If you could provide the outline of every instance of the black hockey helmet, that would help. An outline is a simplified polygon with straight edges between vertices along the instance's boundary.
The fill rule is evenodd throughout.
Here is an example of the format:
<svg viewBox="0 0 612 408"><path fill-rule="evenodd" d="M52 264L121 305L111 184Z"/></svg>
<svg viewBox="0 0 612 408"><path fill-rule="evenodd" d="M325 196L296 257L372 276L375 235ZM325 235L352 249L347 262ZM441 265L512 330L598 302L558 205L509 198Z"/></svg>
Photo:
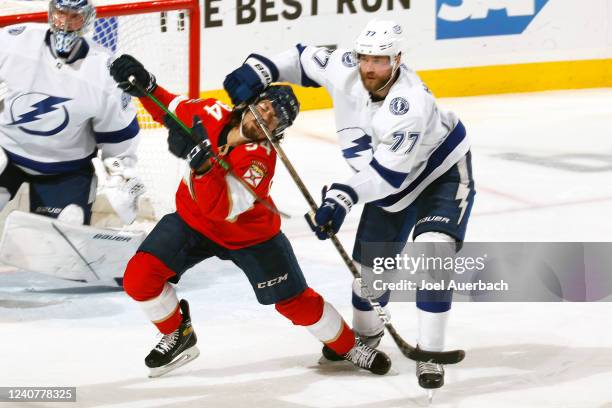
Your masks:
<svg viewBox="0 0 612 408"><path fill-rule="evenodd" d="M300 104L291 87L287 85L271 85L264 90L258 97L256 103L262 100L269 100L273 106L279 123L275 131L275 135L280 138L286 129L293 124L300 110Z"/></svg>

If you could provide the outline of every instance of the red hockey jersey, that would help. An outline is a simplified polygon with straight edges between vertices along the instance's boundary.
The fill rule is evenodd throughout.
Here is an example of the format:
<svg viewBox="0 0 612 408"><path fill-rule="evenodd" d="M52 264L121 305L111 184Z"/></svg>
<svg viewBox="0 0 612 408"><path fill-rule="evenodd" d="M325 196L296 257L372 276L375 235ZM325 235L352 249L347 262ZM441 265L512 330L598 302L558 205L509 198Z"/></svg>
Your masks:
<svg viewBox="0 0 612 408"><path fill-rule="evenodd" d="M229 249L237 249L247 247L270 239L280 231L280 217L255 199L235 177L243 180L257 195L265 200L270 206L275 207L269 193L275 169L276 153L273 148L267 141L251 143L237 146L221 157L230 167L232 175L216 162L206 174L199 176L191 173L189 180L183 179L176 193L176 205L178 214L187 224L213 241ZM207 132L214 152L219 155L219 147L226 143L231 109L215 99L193 100L171 94L159 86L152 94L178 116L181 121L191 127L195 114L200 117ZM164 112L148 98L140 98L143 104L156 121L163 123Z"/></svg>

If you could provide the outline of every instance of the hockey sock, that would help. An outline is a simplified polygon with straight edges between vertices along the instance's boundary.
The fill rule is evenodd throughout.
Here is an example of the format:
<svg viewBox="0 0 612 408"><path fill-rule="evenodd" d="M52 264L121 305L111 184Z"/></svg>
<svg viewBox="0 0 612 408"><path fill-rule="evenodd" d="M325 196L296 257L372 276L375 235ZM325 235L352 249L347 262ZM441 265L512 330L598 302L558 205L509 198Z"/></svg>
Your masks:
<svg viewBox="0 0 612 408"><path fill-rule="evenodd" d="M180 325L182 321L178 300L175 290L170 284L166 283L160 295L150 300L138 302L147 316L163 334L169 334L176 330Z"/></svg>
<svg viewBox="0 0 612 408"><path fill-rule="evenodd" d="M175 272L170 269L157 258L149 253L137 252L128 264L124 277L124 289L127 294L139 303L145 314L157 327L164 334L170 334L180 326L182 318L175 289L166 281L175 276Z"/></svg>
<svg viewBox="0 0 612 408"><path fill-rule="evenodd" d="M417 343L420 349L431 351L443 351L444 349L445 338L447 323L450 311L440 312L438 313L425 311L418 308L417 310L418 324L418 330Z"/></svg>
<svg viewBox="0 0 612 408"><path fill-rule="evenodd" d="M275 306L278 312L289 319L296 325L305 326L314 336L340 355L347 353L354 346L354 333L345 322L333 306L325 301L318 293L311 288L307 288L304 292L290 300L278 303Z"/></svg>
<svg viewBox="0 0 612 408"><path fill-rule="evenodd" d="M361 288L357 280L354 280L352 290L353 320L353 328L359 335L366 336L374 336L384 330L384 324L372 307L367 299L361 295ZM378 302L389 317L390 317L390 313L386 306L388 304L390 297L390 291L387 291L374 300Z"/></svg>
<svg viewBox="0 0 612 408"><path fill-rule="evenodd" d="M306 327L314 336L324 343L337 354L342 355L346 354L354 345L355 341L355 335L337 311L331 304L324 302L323 312L320 319L315 323Z"/></svg>

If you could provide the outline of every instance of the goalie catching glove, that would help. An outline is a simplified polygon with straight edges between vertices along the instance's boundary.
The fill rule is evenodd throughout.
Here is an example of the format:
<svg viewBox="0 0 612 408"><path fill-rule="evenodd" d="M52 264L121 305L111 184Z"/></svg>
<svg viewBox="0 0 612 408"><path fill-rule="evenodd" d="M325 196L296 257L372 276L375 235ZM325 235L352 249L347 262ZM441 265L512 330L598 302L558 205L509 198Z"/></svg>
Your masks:
<svg viewBox="0 0 612 408"><path fill-rule="evenodd" d="M194 116L191 131L191 135L174 119L167 115L164 119L164 122L169 131L168 138L168 143L169 151L175 156L186 160L191 168L197 173L202 173L209 169L208 161L212 156L211 144L206 131L199 116Z"/></svg>
<svg viewBox="0 0 612 408"><path fill-rule="evenodd" d="M144 90L149 93L152 93L157 87L155 76L146 70L142 63L130 55L124 54L114 60L110 67L110 73L114 80L118 83L118 87L131 95L137 97L142 97L146 95L130 82L130 77L134 77L136 83Z"/></svg>
<svg viewBox="0 0 612 408"><path fill-rule="evenodd" d="M104 191L113 209L117 214L123 223L130 224L135 220L138 210L138 199L146 190L144 185L140 179L136 176L136 171L134 167L130 167L125 165L124 159L114 157L110 157L103 160L104 167L108 175L106 185Z"/></svg>

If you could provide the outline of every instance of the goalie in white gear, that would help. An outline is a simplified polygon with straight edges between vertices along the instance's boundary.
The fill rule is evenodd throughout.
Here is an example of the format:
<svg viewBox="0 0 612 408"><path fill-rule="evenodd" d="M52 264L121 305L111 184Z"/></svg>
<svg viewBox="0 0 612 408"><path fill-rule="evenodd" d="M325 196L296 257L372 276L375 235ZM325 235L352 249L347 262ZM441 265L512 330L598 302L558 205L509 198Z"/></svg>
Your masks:
<svg viewBox="0 0 612 408"><path fill-rule="evenodd" d="M330 189L323 190L323 202L316 212L311 226L320 239L327 239L329 232L337 233L346 215L356 203L364 205L353 251L353 261L363 266L371 266L375 254L364 255L361 247L370 243L384 243L381 255L392 256L402 249L411 232L416 241L461 243L464 238L475 192L471 169L470 145L464 127L454 113L439 109L432 94L415 72L402 63L403 30L396 22L372 20L356 39L353 49L329 49L298 44L295 48L271 57L251 54L242 66L230 73L223 83L234 104L247 102L270 82L284 81L311 87L325 87L333 100L338 141L344 157L355 174L346 181L331 184ZM429 351L443 351L446 325L452 298L451 291L420 291L416 292L419 327L417 342L420 348ZM383 324L373 311L368 301L362 297L359 285L353 285L354 329L367 341L378 343L383 332ZM441 365L430 363L417 363L417 372L420 385L425 388L438 388L443 385L444 373ZM390 299L388 291L377 300L384 307ZM329 349L323 353L330 357Z"/></svg>
<svg viewBox="0 0 612 408"><path fill-rule="evenodd" d="M108 194L109 200L124 222L133 222L137 200L144 188L135 173L136 158L135 153L139 138L139 127L131 97L117 88L108 71L111 53L82 36L91 29L95 18L95 9L89 0L51 0L49 4L49 24L19 24L0 29L0 80L6 88L3 103L0 107L0 181L0 210L15 196L20 186L25 182L29 183L31 212L56 218L64 208L71 204L81 206L85 223L90 224L92 204L95 198L97 181L91 160L101 151L101 157L114 182Z"/></svg>

